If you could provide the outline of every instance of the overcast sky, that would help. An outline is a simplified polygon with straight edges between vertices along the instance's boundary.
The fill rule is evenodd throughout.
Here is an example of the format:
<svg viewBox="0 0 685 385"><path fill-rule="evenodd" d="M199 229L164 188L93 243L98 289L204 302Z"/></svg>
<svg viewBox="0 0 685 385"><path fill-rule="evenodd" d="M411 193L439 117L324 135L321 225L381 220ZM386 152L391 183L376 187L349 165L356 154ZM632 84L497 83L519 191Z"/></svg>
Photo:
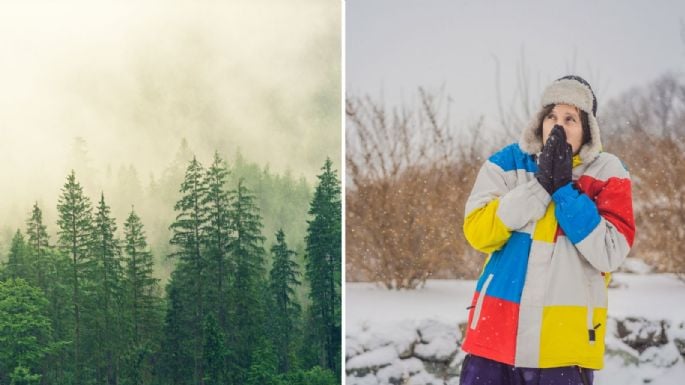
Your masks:
<svg viewBox="0 0 685 385"><path fill-rule="evenodd" d="M422 86L435 91L442 88L454 101L450 110L454 121L473 122L483 113L489 120L496 111L496 57L499 62L503 101L511 100L515 91L517 66L523 57L531 78L532 96L537 98L547 83L572 71L588 80L596 91L600 111L605 100L636 86L644 85L665 72L685 70L685 43L681 26L685 21L685 0L637 1L633 0L523 1L487 0L475 1L443 0L346 0L346 91L348 95L382 97L388 103L411 103L415 100L417 87Z"/></svg>
<svg viewBox="0 0 685 385"><path fill-rule="evenodd" d="M3 186L0 196L0 223L23 223L35 199L52 208L68 173L70 152L76 136L84 138L92 168L104 171L110 165L115 176L119 167L133 164L137 169L143 186L147 186L150 173L161 174L174 157L184 136L201 161L208 165L215 148L231 159L238 146L246 158L279 173L289 169L295 177L304 176L313 183L328 155L340 170L341 144L340 116L341 74L341 2L310 0L159 1L150 0L130 2L108 1L23 1L3 3L0 11L0 176ZM85 191L92 197L100 191Z"/></svg>

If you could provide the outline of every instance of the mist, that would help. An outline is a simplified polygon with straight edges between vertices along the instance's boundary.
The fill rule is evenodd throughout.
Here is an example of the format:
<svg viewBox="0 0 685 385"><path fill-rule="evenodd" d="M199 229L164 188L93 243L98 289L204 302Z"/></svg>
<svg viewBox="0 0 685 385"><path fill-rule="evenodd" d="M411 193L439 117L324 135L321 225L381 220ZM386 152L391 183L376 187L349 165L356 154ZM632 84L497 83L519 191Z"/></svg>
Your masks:
<svg viewBox="0 0 685 385"><path fill-rule="evenodd" d="M4 182L0 197L2 239L23 225L34 202L43 208L49 232L55 233L56 203L66 176L72 168L88 180L84 190L94 203L106 185L110 187L118 174L131 175L130 166L136 167L131 189L144 189L173 163L184 138L201 161L208 164L216 149L229 163L238 150L247 160L268 167L272 172L291 173L313 183L326 156L340 169L340 3L298 0L286 2L271 1L191 2L184 1L100 2L24 2L3 6L0 21L0 178ZM110 202L116 207L129 207L137 202Z"/></svg>

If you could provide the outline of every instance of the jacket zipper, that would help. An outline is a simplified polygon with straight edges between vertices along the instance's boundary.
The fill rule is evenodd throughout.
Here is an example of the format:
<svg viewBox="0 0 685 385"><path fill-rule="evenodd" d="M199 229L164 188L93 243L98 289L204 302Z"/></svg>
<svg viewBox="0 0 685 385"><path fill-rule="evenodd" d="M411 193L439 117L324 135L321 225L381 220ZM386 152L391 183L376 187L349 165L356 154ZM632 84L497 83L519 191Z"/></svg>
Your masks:
<svg viewBox="0 0 685 385"><path fill-rule="evenodd" d="M471 322L470 329L475 330L477 326L480 316L480 314L485 296L488 288L495 274L490 274L486 280L483 286L479 295Z"/></svg>

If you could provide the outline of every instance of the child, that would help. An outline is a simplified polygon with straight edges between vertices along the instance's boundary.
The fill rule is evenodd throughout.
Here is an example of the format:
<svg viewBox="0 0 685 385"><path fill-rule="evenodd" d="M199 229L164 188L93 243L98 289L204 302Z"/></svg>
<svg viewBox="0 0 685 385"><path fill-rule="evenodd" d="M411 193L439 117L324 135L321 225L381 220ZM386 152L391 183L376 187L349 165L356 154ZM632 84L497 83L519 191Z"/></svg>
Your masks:
<svg viewBox="0 0 685 385"><path fill-rule="evenodd" d="M566 76L555 81L545 89L542 98L542 108L523 132L520 141L504 148L490 157L481 168L466 205L464 231L467 240L475 249L489 254L474 294L462 349L468 354L462 365L460 384L592 384L593 370L602 369L607 311L607 287L611 273L620 266L632 246L635 230L629 173L616 156L602 151L599 128L596 120L597 102L590 85L579 76Z"/></svg>

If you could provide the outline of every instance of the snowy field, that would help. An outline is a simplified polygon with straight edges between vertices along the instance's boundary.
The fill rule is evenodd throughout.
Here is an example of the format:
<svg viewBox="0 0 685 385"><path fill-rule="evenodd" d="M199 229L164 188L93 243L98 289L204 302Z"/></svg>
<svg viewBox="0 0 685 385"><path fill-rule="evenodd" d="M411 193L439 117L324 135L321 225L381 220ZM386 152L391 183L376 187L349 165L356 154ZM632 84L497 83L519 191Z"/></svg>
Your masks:
<svg viewBox="0 0 685 385"><path fill-rule="evenodd" d="M369 283L346 283L346 364L348 385L395 384L458 384L456 377L463 355L455 342L462 339L458 324L466 322L468 306L475 287L475 281L444 280L430 280L423 289L407 291L390 291ZM607 352L604 369L596 373L595 384L615 384L636 385L641 384L666 385L685 384L685 284L672 275L615 273L609 295L609 321L607 339Z"/></svg>

